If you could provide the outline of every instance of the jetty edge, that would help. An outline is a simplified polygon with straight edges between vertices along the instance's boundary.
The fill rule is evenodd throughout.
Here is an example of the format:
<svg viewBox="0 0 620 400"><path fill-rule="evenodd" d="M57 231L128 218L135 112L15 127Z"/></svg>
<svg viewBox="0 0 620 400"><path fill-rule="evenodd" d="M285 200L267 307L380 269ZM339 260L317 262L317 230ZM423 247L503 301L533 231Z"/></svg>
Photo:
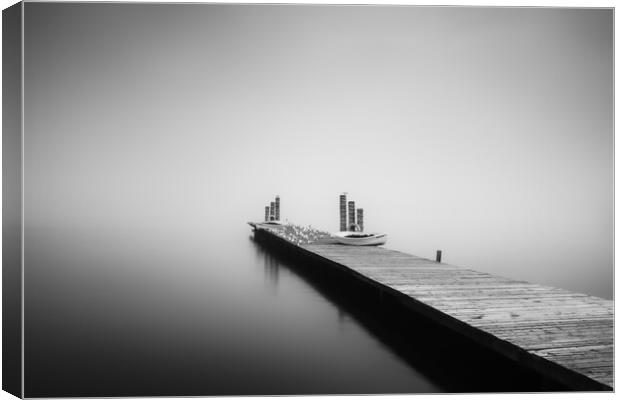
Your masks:
<svg viewBox="0 0 620 400"><path fill-rule="evenodd" d="M318 242L298 243L280 236L278 229L249 222L256 238L290 254L317 262L339 271L378 290L382 296L391 296L409 309L514 361L520 365L573 390L594 391L613 391L613 318L614 312L613 301L561 289L498 276L431 260L401 252L380 247L349 246Z"/></svg>

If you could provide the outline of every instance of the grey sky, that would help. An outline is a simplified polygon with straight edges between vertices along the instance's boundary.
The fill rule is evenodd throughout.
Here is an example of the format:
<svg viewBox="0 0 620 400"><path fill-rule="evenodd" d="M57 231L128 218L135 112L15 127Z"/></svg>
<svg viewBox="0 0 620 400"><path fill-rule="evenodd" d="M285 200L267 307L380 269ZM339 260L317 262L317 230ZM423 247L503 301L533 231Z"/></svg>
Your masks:
<svg viewBox="0 0 620 400"><path fill-rule="evenodd" d="M263 208L275 193L282 197L284 218L330 230L338 229L338 195L344 190L365 209L366 229L387 231L390 247L429 257L441 247L445 261L611 298L612 254L612 53L613 14L611 9L583 9L327 6L60 4L26 3L25 180L26 227L85 225L104 228L184 226L188 231L242 224L263 217Z"/></svg>

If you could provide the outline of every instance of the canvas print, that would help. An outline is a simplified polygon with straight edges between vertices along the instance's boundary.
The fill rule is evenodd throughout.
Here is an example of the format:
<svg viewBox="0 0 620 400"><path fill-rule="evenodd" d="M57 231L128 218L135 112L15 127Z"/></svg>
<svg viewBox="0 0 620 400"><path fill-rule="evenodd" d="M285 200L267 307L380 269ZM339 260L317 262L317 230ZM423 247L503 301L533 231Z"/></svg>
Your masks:
<svg viewBox="0 0 620 400"><path fill-rule="evenodd" d="M613 192L613 8L505 7L196 3L18 2L3 11L3 390L18 397L221 396L614 391Z"/></svg>

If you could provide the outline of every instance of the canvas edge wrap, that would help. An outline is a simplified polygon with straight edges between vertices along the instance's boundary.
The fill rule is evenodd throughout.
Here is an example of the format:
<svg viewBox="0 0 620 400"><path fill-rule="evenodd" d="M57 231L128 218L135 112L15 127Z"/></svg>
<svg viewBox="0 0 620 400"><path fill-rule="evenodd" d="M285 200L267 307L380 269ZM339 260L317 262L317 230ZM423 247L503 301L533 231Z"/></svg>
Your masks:
<svg viewBox="0 0 620 400"><path fill-rule="evenodd" d="M2 195L3 233L2 244L3 248L2 255L2 320L3 324L2 337L2 389L15 396L23 398L23 353L22 287L23 282L22 267L22 249L23 243L22 232L22 151L23 125L22 120L23 104L22 99L23 5L21 1L3 10L2 17L3 56L2 93L2 133L3 157L2 168L3 174Z"/></svg>

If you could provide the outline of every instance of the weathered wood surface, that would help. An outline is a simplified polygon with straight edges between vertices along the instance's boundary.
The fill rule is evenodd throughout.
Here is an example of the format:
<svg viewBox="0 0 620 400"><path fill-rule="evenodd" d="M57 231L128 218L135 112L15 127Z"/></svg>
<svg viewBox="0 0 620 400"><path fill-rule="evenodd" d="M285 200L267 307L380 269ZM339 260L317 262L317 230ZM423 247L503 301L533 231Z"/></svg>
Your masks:
<svg viewBox="0 0 620 400"><path fill-rule="evenodd" d="M308 244L300 247L325 260L339 265L355 275L397 295L410 298L412 303L426 310L427 315L467 333L478 341L521 361L544 373L565 381L582 376L609 387L613 387L613 301L551 287L538 285L437 262L396 251L378 247L363 247L326 244Z"/></svg>

